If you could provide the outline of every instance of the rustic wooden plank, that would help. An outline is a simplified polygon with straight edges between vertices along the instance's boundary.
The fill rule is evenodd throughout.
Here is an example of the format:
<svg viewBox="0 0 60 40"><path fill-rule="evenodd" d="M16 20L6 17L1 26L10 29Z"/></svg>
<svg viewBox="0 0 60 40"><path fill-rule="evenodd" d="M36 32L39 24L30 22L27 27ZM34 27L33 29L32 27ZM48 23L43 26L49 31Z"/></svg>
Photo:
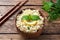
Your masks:
<svg viewBox="0 0 60 40"><path fill-rule="evenodd" d="M0 0L0 5L15 5L16 3L20 1L25 1L23 0ZM28 2L24 5L42 5L42 1L40 0L36 1L38 0L28 0Z"/></svg>
<svg viewBox="0 0 60 40"><path fill-rule="evenodd" d="M0 39L1 40L10 40L12 39L8 39L4 38L6 39Z"/></svg>
<svg viewBox="0 0 60 40"><path fill-rule="evenodd" d="M58 21L54 21L51 23L56 23L60 24L60 20Z"/></svg>
<svg viewBox="0 0 60 40"><path fill-rule="evenodd" d="M4 16L10 9L12 9L13 6L0 6L0 17L1 19L3 15Z"/></svg>
<svg viewBox="0 0 60 40"><path fill-rule="evenodd" d="M58 20L51 22L54 23L60 23L60 18L56 19Z"/></svg>
<svg viewBox="0 0 60 40"><path fill-rule="evenodd" d="M0 39L7 39L18 38L23 39L23 36L20 34L0 34Z"/></svg>
<svg viewBox="0 0 60 40"><path fill-rule="evenodd" d="M44 27L44 29L43 33L54 34L60 34L59 29L60 31L60 24L56 24L50 23L48 26Z"/></svg>
<svg viewBox="0 0 60 40"><path fill-rule="evenodd" d="M8 38L6 39L18 40L60 40L60 35L41 35L39 38L35 39L25 39L22 35L18 34L0 34L0 39L4 39Z"/></svg>
<svg viewBox="0 0 60 40"><path fill-rule="evenodd" d="M16 29L15 25L14 21L15 23L14 19L15 20L16 15L19 11L18 12L11 16L0 28L0 33L18 33L17 29ZM60 24L49 23L49 25L45 27L44 28L43 34L48 33L50 34L55 33L57 34L60 33ZM40 6L24 6L20 9L29 8L31 8L40 9ZM7 6L6 7L7 9ZM7 12L7 11L6 10L6 12Z"/></svg>

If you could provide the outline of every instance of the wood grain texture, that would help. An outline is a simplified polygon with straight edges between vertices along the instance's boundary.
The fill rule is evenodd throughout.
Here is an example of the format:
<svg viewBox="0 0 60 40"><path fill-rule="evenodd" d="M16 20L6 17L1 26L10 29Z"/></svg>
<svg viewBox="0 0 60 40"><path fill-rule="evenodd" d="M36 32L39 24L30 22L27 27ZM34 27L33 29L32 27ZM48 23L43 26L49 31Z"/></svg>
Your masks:
<svg viewBox="0 0 60 40"><path fill-rule="evenodd" d="M6 39L17 40L60 40L60 35L41 35L39 38L35 39L25 39L22 35L18 34L1 34L0 37L0 39Z"/></svg>
<svg viewBox="0 0 60 40"><path fill-rule="evenodd" d="M0 39L1 40L12 40L10 39L4 38L6 39Z"/></svg>
<svg viewBox="0 0 60 40"><path fill-rule="evenodd" d="M0 5L16 5L16 3L20 1L25 1L23 0L0 0ZM42 5L42 1L40 0L28 0L28 2L24 5Z"/></svg>
<svg viewBox="0 0 60 40"><path fill-rule="evenodd" d="M13 15L0 27L0 33L19 33L16 28L15 26L15 22L14 24L15 20L14 22L16 16L17 14L18 13L19 13L20 10L18 12ZM43 34L47 34L45 33L52 34L52 33L59 34L60 32L60 24L55 24L51 22L50 24L49 22L49 25L45 27L44 28ZM41 9L40 6L23 6L21 9L28 8L30 8ZM7 9L7 6L6 7ZM7 11L6 10L6 12L7 12Z"/></svg>
<svg viewBox="0 0 60 40"><path fill-rule="evenodd" d="M12 9L13 6L0 6L0 18L6 14L10 9Z"/></svg>

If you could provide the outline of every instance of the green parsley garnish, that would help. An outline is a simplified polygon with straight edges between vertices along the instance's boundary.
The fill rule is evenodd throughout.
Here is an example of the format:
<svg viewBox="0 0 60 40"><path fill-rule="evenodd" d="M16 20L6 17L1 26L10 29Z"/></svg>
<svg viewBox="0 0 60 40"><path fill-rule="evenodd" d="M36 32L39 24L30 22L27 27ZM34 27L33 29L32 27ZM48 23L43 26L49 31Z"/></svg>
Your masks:
<svg viewBox="0 0 60 40"><path fill-rule="evenodd" d="M49 2L43 1L43 9L48 12L49 16L48 19L51 21L55 20L60 17L60 0L56 0L56 3L55 3L51 0Z"/></svg>

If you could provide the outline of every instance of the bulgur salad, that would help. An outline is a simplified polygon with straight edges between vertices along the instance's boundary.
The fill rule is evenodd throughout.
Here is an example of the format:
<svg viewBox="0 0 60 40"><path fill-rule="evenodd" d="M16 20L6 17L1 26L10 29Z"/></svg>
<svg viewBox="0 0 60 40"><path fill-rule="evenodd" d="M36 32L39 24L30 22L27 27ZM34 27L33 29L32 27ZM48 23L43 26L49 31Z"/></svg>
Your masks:
<svg viewBox="0 0 60 40"><path fill-rule="evenodd" d="M33 33L36 32L40 29L42 29L44 23L44 19L40 14L38 10L24 9L26 10L22 10L22 14L20 14L17 16L16 25L18 28L19 30L20 28L20 32L21 31L29 33Z"/></svg>

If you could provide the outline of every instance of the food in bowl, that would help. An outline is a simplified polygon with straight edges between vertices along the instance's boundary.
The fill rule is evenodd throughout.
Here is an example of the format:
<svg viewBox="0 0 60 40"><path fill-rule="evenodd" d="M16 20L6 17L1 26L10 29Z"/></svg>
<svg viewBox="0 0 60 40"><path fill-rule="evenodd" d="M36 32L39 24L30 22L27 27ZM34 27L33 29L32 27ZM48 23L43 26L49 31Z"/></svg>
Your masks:
<svg viewBox="0 0 60 40"><path fill-rule="evenodd" d="M18 15L17 16L16 25L19 30L23 32L30 33L35 33L40 29L42 29L44 22L44 17L42 17L39 11L40 10L36 10L26 9L21 11L23 12L22 13Z"/></svg>

